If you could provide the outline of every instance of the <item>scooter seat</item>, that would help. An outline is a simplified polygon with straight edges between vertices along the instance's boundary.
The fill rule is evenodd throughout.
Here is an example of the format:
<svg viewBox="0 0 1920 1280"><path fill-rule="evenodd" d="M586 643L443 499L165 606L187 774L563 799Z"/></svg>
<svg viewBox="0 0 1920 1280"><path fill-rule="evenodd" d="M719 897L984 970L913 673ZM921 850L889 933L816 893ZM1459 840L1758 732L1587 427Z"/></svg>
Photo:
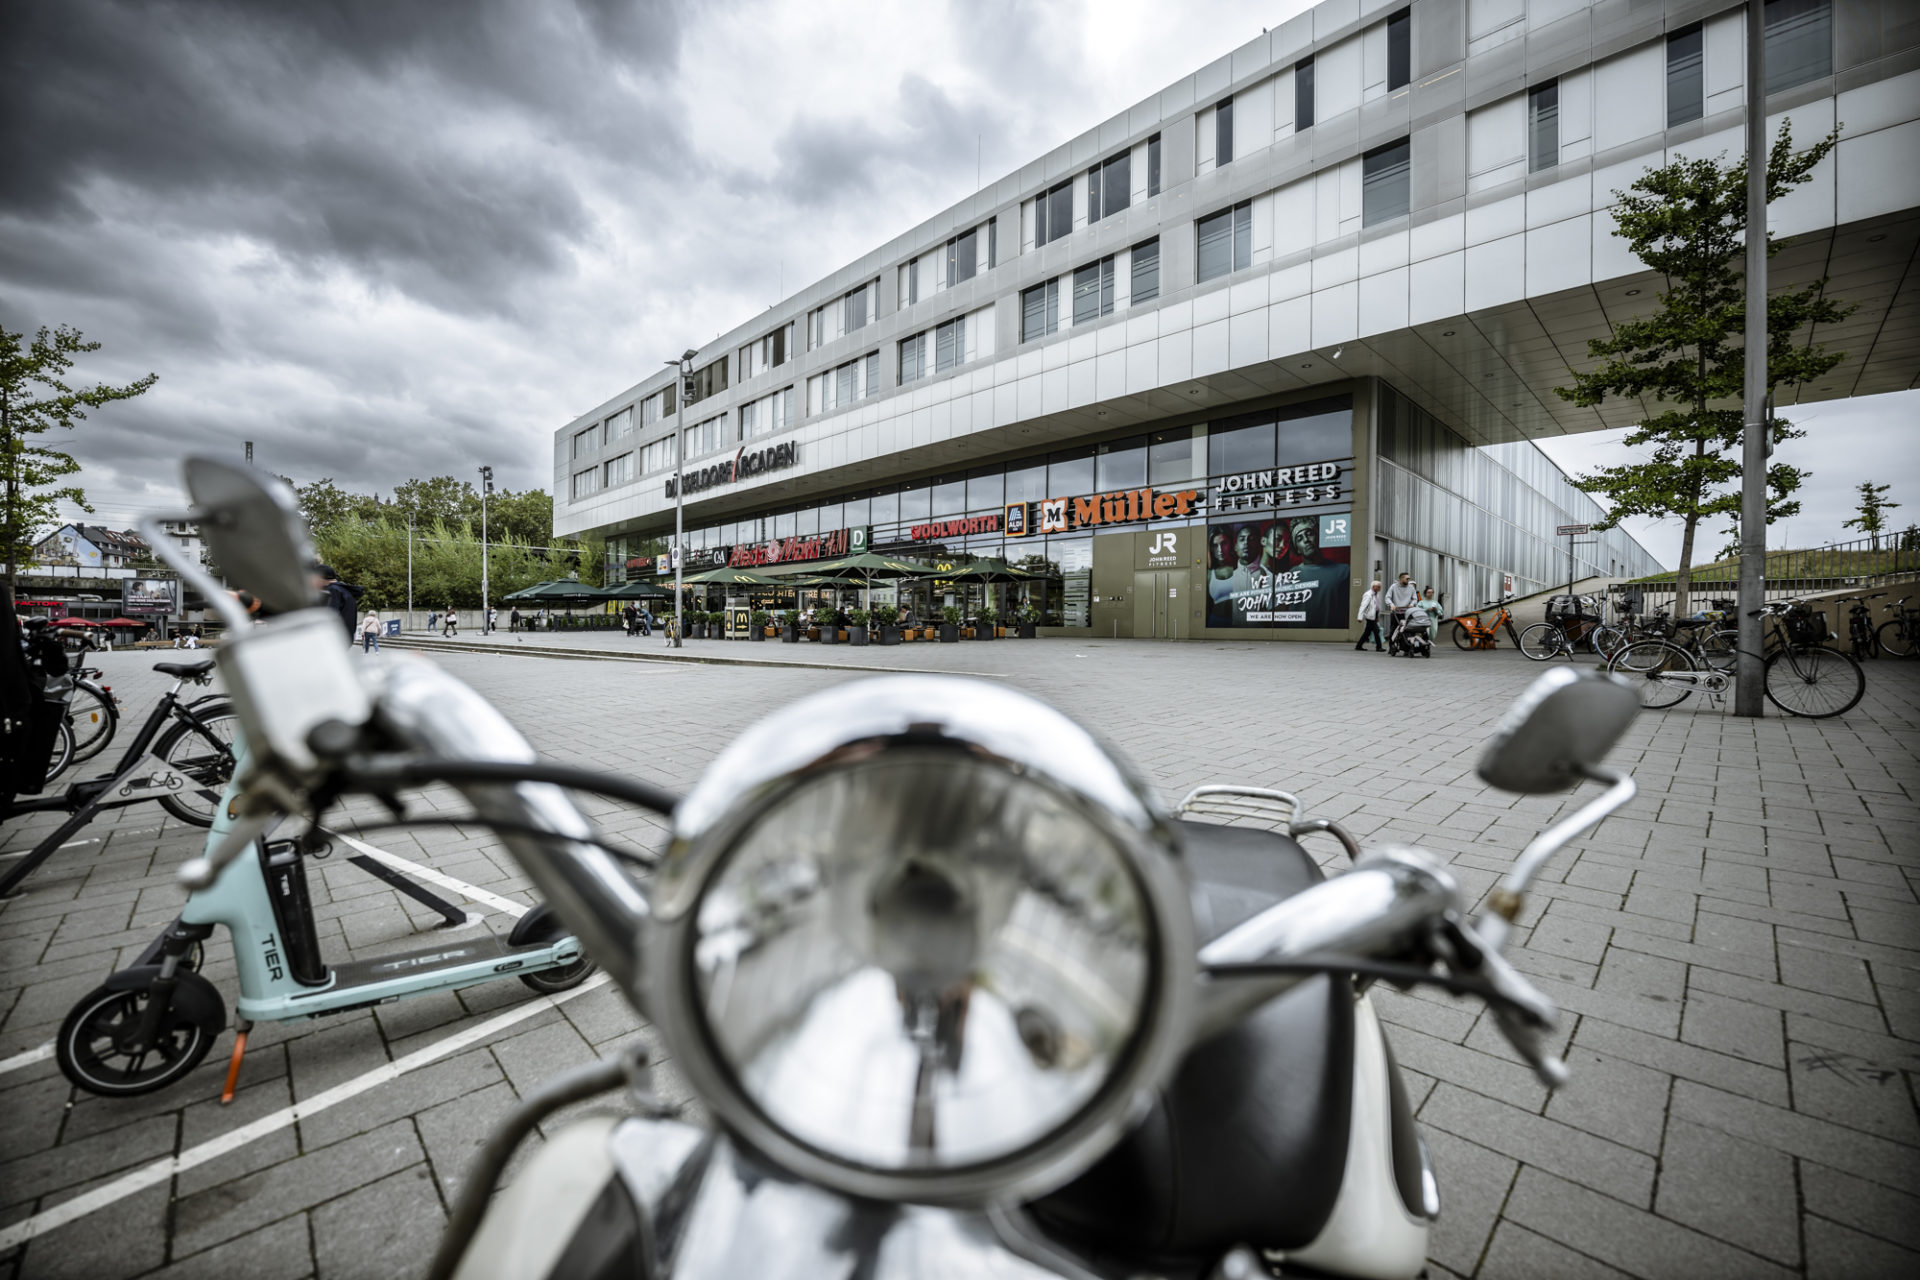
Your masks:
<svg viewBox="0 0 1920 1280"><path fill-rule="evenodd" d="M1138 1126L1088 1172L1031 1206L1048 1233L1089 1256L1117 1259L1130 1267L1206 1265L1237 1245L1282 1249L1302 1247L1317 1236L1332 1211L1343 1177L1349 1140L1355 1026L1352 986L1345 978L1313 977L1236 1025L1193 1047ZM1201 942L1217 936L1263 908L1322 881L1320 869L1296 842L1279 833L1182 821L1176 829L1189 869Z"/></svg>
<svg viewBox="0 0 1920 1280"><path fill-rule="evenodd" d="M159 673L183 679L195 678L204 674L214 666L212 657L194 662L182 663L165 662L155 664L153 670Z"/></svg>

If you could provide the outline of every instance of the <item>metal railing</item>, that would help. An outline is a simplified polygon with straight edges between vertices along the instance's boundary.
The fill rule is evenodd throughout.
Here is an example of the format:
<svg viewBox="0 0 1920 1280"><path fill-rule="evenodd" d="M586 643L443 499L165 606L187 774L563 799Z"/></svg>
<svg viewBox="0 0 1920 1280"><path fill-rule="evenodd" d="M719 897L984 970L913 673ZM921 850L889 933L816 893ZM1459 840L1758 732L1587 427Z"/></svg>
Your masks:
<svg viewBox="0 0 1920 1280"><path fill-rule="evenodd" d="M1920 577L1920 531L1910 530L1812 548L1768 551L1765 568L1765 600L1803 599L1826 594L1872 591ZM1735 558L1693 568L1690 581L1690 610L1709 607L1711 598L1732 598L1736 595L1740 560ZM1644 613L1673 608L1677 589L1673 574L1621 583L1614 589L1628 613Z"/></svg>

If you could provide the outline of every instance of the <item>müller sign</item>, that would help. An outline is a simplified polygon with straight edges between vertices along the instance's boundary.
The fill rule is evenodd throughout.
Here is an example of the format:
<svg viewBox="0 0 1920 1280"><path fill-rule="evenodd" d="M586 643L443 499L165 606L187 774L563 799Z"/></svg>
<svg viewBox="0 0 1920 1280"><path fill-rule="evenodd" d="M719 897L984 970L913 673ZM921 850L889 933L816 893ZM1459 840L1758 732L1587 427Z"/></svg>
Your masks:
<svg viewBox="0 0 1920 1280"><path fill-rule="evenodd" d="M789 441L749 454L743 445L732 460L681 473L678 479L689 494L747 479L757 475L790 467L797 463L797 441ZM676 497L676 477L669 477L665 485L666 497Z"/></svg>

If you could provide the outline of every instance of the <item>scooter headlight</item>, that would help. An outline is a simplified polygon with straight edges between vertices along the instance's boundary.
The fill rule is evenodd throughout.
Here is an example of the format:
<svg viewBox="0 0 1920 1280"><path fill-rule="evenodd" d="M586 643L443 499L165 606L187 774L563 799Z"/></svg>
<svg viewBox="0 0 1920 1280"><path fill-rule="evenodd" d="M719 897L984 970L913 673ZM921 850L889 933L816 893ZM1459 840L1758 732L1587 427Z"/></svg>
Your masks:
<svg viewBox="0 0 1920 1280"><path fill-rule="evenodd" d="M1177 1006L1168 983L1191 981L1191 926L1155 813L1140 791L1084 731L1046 707L1003 688L964 681L895 678L835 689L769 718L725 753L682 807L674 850L657 889L660 1018L678 1062L729 1128L782 1166L854 1194L946 1202L1033 1193L1062 1181L1098 1155L1169 1059Z"/></svg>

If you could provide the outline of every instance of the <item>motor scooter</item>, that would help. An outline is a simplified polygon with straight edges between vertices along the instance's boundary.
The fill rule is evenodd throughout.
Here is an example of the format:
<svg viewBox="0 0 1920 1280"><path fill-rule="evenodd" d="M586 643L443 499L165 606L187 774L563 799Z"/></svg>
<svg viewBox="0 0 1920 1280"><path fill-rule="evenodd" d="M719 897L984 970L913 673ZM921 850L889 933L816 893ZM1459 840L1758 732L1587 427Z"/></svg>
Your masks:
<svg viewBox="0 0 1920 1280"><path fill-rule="evenodd" d="M685 798L638 796L673 819L668 853L645 886L626 875L562 788L596 789L592 776L536 760L504 716L438 666L397 662L356 696L311 683L288 694L280 677L324 658L299 616L265 624L220 654L256 750L234 797L240 815L314 814L322 798L437 778L459 789L658 1034L709 1119L685 1121L652 1096L644 1045L561 1076L522 1102L470 1168L430 1276L1059 1277L1317 1275L1412 1278L1421 1272L1440 1189L1368 992L1375 982L1432 987L1484 1001L1500 1031L1550 1088L1567 1076L1548 1046L1557 1011L1501 954L1529 885L1553 854L1635 795L1634 781L1600 763L1639 709L1633 688L1605 673L1549 670L1513 706L1478 765L1483 783L1518 794L1550 795L1592 780L1608 788L1529 843L1476 918L1438 858L1407 847L1364 851L1337 822L1310 817L1287 792L1215 785L1165 810L1127 765L1068 717L1004 685L896 675L838 686L773 713L726 748ZM203 529L239 530L262 505L231 464L194 461L187 474ZM577 1120L557 1130L502 1194L493 1189L519 1141L563 1105L622 1088L639 1114ZM248 848L239 826L185 876L208 884ZM1352 866L1327 876L1297 841L1316 832L1338 839ZM1279 831L1199 820L1207 815L1278 822ZM299 577L258 561L245 580Z"/></svg>

